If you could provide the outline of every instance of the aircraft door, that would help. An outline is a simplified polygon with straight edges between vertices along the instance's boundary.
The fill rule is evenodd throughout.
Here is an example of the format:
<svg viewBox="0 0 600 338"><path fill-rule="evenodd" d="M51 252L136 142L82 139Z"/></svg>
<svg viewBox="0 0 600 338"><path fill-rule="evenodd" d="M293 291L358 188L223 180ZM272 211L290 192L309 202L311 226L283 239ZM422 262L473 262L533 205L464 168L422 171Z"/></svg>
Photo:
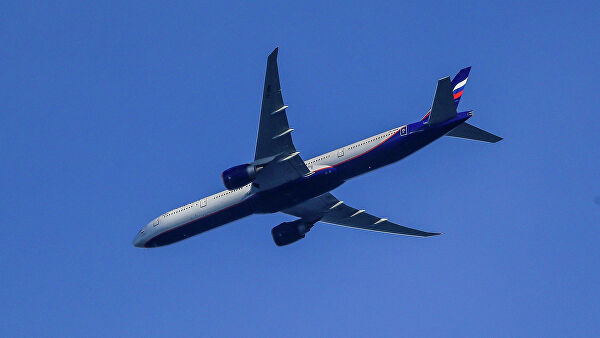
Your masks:
<svg viewBox="0 0 600 338"><path fill-rule="evenodd" d="M195 216L197 218L205 214L207 210L201 209L207 206L207 198L203 198L205 199L200 200L198 204L196 205L199 205L200 209L196 209Z"/></svg>

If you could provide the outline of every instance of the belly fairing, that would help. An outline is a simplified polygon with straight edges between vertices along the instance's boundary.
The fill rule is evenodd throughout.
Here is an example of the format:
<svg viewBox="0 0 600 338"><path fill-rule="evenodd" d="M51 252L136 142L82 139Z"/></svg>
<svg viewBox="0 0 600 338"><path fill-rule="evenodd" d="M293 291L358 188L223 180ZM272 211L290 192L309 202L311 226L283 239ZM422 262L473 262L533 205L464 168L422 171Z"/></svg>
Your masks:
<svg viewBox="0 0 600 338"><path fill-rule="evenodd" d="M333 167L329 167L314 172L309 175L285 184L279 187L266 191L258 192L256 196L255 213L273 213L293 206L314 197L321 195L338 187L345 182L340 179L338 168Z"/></svg>

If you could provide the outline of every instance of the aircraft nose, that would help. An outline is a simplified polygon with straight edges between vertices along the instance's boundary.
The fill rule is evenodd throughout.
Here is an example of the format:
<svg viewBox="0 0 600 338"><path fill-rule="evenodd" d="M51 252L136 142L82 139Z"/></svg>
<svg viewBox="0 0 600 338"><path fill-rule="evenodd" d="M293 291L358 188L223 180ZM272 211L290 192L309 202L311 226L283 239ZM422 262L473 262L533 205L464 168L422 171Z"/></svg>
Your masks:
<svg viewBox="0 0 600 338"><path fill-rule="evenodd" d="M143 234L143 232L144 234L143 229L134 239L132 243L135 247L138 247L143 248L145 243L144 237Z"/></svg>

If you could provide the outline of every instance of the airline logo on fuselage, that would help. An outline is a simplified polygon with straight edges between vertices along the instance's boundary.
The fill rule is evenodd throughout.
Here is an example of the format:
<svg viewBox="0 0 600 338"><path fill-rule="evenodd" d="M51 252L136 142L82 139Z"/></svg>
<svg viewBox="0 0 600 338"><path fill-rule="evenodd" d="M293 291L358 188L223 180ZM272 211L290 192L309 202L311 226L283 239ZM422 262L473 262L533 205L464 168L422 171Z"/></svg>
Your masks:
<svg viewBox="0 0 600 338"><path fill-rule="evenodd" d="M408 131L407 125L400 127L400 135L403 136L407 135L407 131Z"/></svg>

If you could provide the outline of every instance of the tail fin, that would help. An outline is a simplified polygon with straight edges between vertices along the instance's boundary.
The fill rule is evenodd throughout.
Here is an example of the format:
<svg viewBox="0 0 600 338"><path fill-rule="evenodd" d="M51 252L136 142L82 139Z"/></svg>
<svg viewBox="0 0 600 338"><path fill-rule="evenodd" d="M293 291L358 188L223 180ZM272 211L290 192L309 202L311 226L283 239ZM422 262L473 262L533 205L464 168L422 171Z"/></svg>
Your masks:
<svg viewBox="0 0 600 338"><path fill-rule="evenodd" d="M428 113L423 117L422 121L428 123L437 123L445 121L457 115L457 108L467 82L471 67L467 67L460 70L456 76L450 81L448 77L439 80L432 106ZM498 136L464 122L447 133L446 136L469 139L486 142L493 143L499 142L502 138Z"/></svg>
<svg viewBox="0 0 600 338"><path fill-rule="evenodd" d="M471 68L470 66L460 70L454 78L452 79L451 84L454 102L457 108L459 103L466 85ZM427 114L422 118L422 121L428 121L431 114L431 110L429 110Z"/></svg>
<svg viewBox="0 0 600 338"><path fill-rule="evenodd" d="M459 125L445 135L455 137L469 139L486 142L493 143L499 142L502 138L483 130L473 126L465 122Z"/></svg>
<svg viewBox="0 0 600 338"><path fill-rule="evenodd" d="M457 107L458 106L460 99L462 95L467 82L469 73L472 67L467 67L460 70L457 75L453 78L452 82L453 94L454 101Z"/></svg>

